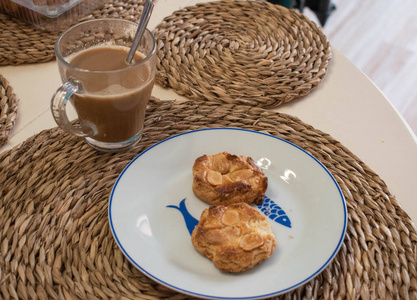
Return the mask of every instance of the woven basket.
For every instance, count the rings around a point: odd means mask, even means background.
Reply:
[[[189,101],[181,103],[153,101],[149,104],[142,141],[129,151],[115,154],[98,152],[88,146],[84,140],[67,134],[58,128],[44,131],[30,138],[21,145],[0,155],[0,261],[0,299],[158,299],[163,298],[184,299],[188,297],[160,285],[148,278],[134,267],[118,248],[109,228],[108,217],[108,203],[111,190],[119,175],[131,160],[145,149],[166,138],[185,131],[211,127],[236,127],[266,132],[287,140],[309,152],[325,166],[337,181],[346,200],[348,212],[348,222],[346,235],[340,250],[333,261],[316,277],[297,289],[277,298],[289,299],[417,299],[417,237],[415,225],[402,209],[381,178],[337,140],[294,117],[258,108],[233,104],[222,105],[217,102],[205,102]]]
[[[216,1],[191,6],[175,12],[169,16],[153,31],[157,41],[158,68],[157,81],[160,85],[172,87],[177,93],[190,99],[216,101],[264,107],[274,107],[299,97],[305,96],[320,84],[326,73],[331,55],[330,45],[325,35],[315,24],[302,14],[278,5],[260,1]]]
[[[61,32],[53,32],[43,31],[23,22],[19,20],[0,13],[0,24],[1,28],[6,28],[9,30],[0,30],[0,65],[17,65],[31,63],[38,63],[51,61],[55,59],[54,46],[55,42],[59,36]],[[89,15],[79,20],[79,22],[99,18],[122,18],[127,20],[138,21],[141,15],[145,1],[143,0],[130,0],[126,1],[120,0],[110,0],[104,7],[93,12]]]
[[[4,76],[0,75],[0,147],[4,145],[8,141],[9,135],[13,128],[17,117],[18,99],[14,93],[12,88],[9,83]]]

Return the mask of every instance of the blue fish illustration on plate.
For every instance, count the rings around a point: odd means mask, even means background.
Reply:
[[[265,197],[262,203],[258,204],[258,208],[268,217],[272,220],[280,224],[289,228],[291,228],[291,222],[289,218],[283,209],[274,202],[274,201],[267,197]]]
[[[174,208],[178,210],[182,213],[187,228],[191,236],[192,232],[197,225],[199,221],[192,216],[188,211],[185,204],[185,198],[180,202],[179,206],[169,205],[166,207],[173,208]]]
[[[291,228],[291,222],[284,210],[268,197],[265,197],[262,203],[258,204],[258,208],[268,217],[272,220],[286,227]],[[165,207],[177,209],[179,211],[180,211],[183,217],[187,228],[191,236],[194,229],[197,225],[199,221],[190,214],[186,206],[185,202],[185,198],[180,202],[179,206],[171,205]]]

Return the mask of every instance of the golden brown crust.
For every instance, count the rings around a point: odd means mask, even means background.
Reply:
[[[263,215],[246,203],[237,203],[227,206],[211,206],[207,209],[203,211],[199,222],[192,233],[192,244],[201,254],[212,260],[215,266],[221,270],[229,272],[241,272],[251,268],[270,257],[276,246],[276,241],[271,226]]]
[[[225,152],[214,155],[204,155],[196,159],[193,168],[193,190],[195,195],[202,200],[212,205],[226,205],[240,202],[260,204],[263,200],[268,183],[267,177],[264,174],[256,165],[250,157],[238,156]]]

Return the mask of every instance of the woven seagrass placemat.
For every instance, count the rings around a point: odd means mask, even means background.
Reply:
[[[61,32],[52,32],[40,30],[33,26],[10,16],[0,13],[0,27],[8,30],[0,30],[0,65],[18,65],[22,64],[47,62],[55,59],[54,48],[55,41],[59,36]],[[129,20],[136,21],[140,18],[145,1],[143,0],[130,0],[126,1],[120,0],[110,0],[104,7],[97,10],[79,20],[79,22],[97,18],[121,18]]]
[[[233,1],[226,0],[198,4],[177,11],[165,18],[161,24],[153,31],[157,41],[158,68],[157,81],[161,85],[170,87],[180,94],[190,99],[220,101],[227,103],[246,104],[262,107],[274,107],[309,93],[320,84],[326,73],[331,55],[331,47],[326,37],[316,24],[300,13],[272,3],[259,1]]]
[[[69,135],[57,128],[44,131],[27,140],[19,146],[0,155],[0,272],[0,298],[77,299],[147,299],[170,298],[180,299],[187,297],[160,285],[149,279],[139,271],[125,258],[112,237],[108,221],[108,203],[111,190],[118,176],[131,160],[142,151],[165,138],[185,131],[210,127],[237,127],[266,132],[287,140],[308,151],[327,167],[338,183],[346,199],[348,211],[348,223],[346,236],[339,252],[329,266],[316,277],[301,287],[285,295],[286,299],[389,299],[394,298],[417,299],[417,276],[416,265],[417,241],[416,228],[381,178],[337,140],[294,117],[254,107],[232,104],[221,105],[217,102],[161,102],[153,99],[149,105],[143,138],[134,148],[127,152],[115,154],[96,152],[81,139]]]
[[[17,117],[18,99],[14,93],[12,88],[7,80],[4,76],[0,75],[0,147],[4,145],[7,141],[10,133],[14,126]]]
[[[54,51],[54,44],[58,35],[57,33],[44,32],[29,25],[17,19],[14,19],[7,15],[0,13],[0,27],[4,30],[0,30],[0,65],[18,65],[28,63],[34,63],[47,62],[52,60],[55,58]]]

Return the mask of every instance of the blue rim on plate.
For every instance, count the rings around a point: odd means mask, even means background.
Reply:
[[[159,142],[145,150],[130,162],[122,172],[115,183],[110,196],[109,205],[109,221],[112,232],[117,244],[129,261],[146,275],[157,282],[174,290],[190,295],[203,298],[228,299],[256,299],[270,297],[285,293],[302,285],[316,276],[330,263],[340,249],[345,235],[347,223],[347,210],[345,200],[340,188],[334,178],[324,165],[308,152],[301,148],[285,140],[275,136],[264,133],[251,130],[235,128],[209,128],[185,132],[168,138]],[[177,283],[173,283],[169,280],[164,279],[160,271],[153,271],[151,266],[143,266],[143,261],[139,262],[134,251],[138,248],[137,244],[135,247],[128,245],[132,236],[125,237],[121,237],[126,231],[130,231],[130,226],[123,230],[118,229],[119,223],[125,222],[124,218],[116,215],[115,211],[121,206],[119,193],[124,192],[122,186],[120,189],[121,181],[133,176],[133,174],[126,174],[135,168],[134,164],[143,158],[147,155],[159,147],[165,147],[166,143],[177,139],[183,137],[190,139],[200,134],[204,134],[209,132],[219,134],[227,133],[225,136],[243,133],[259,135],[284,143],[301,151],[314,161],[328,176],[336,189],[334,195],[338,194],[339,201],[336,203],[343,219],[340,223],[339,230],[336,234],[337,239],[337,243],[332,244],[329,254],[317,269],[309,274],[286,287],[264,293],[255,292],[256,294],[248,296],[241,295],[235,296],[216,294],[203,293],[183,286]],[[191,172],[192,165],[186,167]],[[149,210],[152,210],[152,204],[145,203],[150,206]],[[135,209],[129,208],[122,208],[130,211]],[[128,200],[127,204],[137,200]],[[194,160],[197,156],[189,158]],[[137,172],[142,172],[142,170],[137,170]],[[222,149],[223,145],[218,148]],[[320,222],[321,218],[316,221]],[[230,143],[235,143],[231,140]],[[202,155],[207,153],[200,153]],[[148,222],[147,226],[150,226]],[[151,243],[155,242],[151,240]]]

